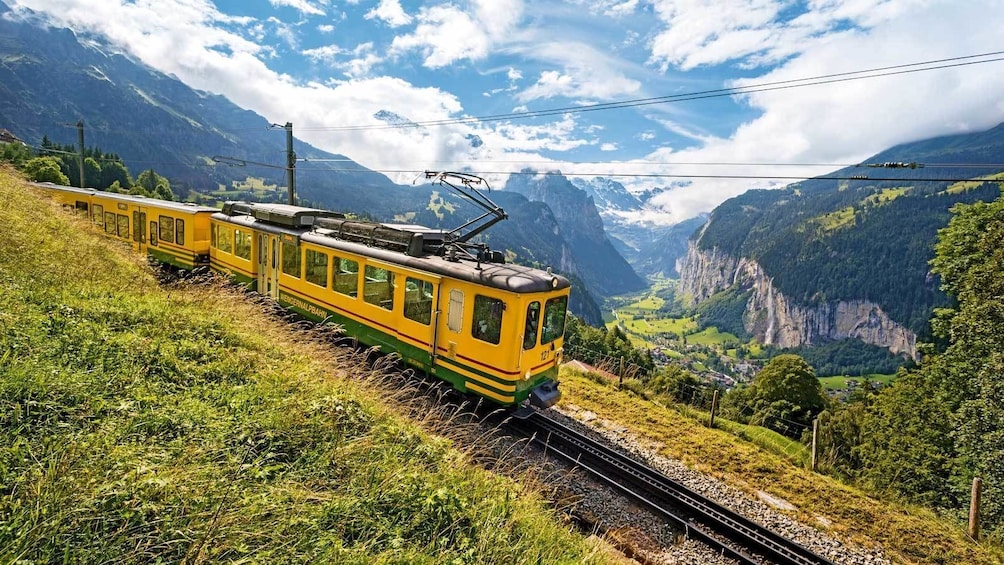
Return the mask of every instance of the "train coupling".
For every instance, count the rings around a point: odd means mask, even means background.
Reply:
[[[548,408],[557,403],[561,396],[558,382],[551,380],[546,380],[533,389],[531,391],[529,396],[530,404],[538,408],[543,409]]]
[[[559,383],[552,380],[546,380],[530,391],[529,397],[522,403],[520,407],[512,413],[512,417],[522,420],[528,418],[538,410],[548,408],[557,403],[561,396],[561,392],[558,388]]]

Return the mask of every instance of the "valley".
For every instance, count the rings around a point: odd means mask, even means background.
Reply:
[[[701,323],[699,314],[685,308],[677,295],[679,280],[651,276],[648,290],[608,298],[605,304],[604,317],[605,326],[609,331],[616,327],[626,335],[634,346],[649,351],[657,367],[674,365],[697,376],[704,384],[729,388],[741,383],[748,383],[770,358],[782,352],[776,348],[764,347],[754,338],[742,339],[731,333],[722,331],[716,326]],[[842,397],[866,382],[879,386],[889,385],[894,379],[896,374],[867,373],[863,374],[828,374],[818,377],[824,389],[832,397]]]

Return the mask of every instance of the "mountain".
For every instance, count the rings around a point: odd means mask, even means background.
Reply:
[[[665,232],[666,227],[637,221],[634,217],[645,208],[644,201],[627,190],[622,183],[605,177],[594,177],[590,178],[574,177],[569,179],[571,183],[592,198],[609,238],[619,253],[635,268],[638,257],[658,241]]]
[[[701,214],[695,217],[660,230],[650,243],[641,248],[636,254],[632,263],[636,271],[643,276],[654,275],[659,275],[669,278],[679,278],[682,265],[686,258],[689,248],[688,243],[691,236],[708,221],[708,214]]]
[[[785,347],[826,344],[850,338],[916,359],[918,337],[924,338],[933,309],[949,303],[928,267],[938,229],[947,224],[953,204],[995,200],[1001,193],[1002,168],[991,166],[1004,151],[1004,124],[984,132],[943,137],[899,145],[866,160],[884,167],[849,167],[826,177],[798,183],[779,190],[753,190],[723,203],[713,211],[707,224],[691,240],[681,279],[681,292],[697,305],[714,297],[720,302],[718,312],[731,312],[735,323],[765,343]]]
[[[565,177],[559,173],[537,174],[525,169],[522,173],[510,175],[504,190],[524,195],[528,200],[546,203],[553,212],[560,230],[554,235],[559,235],[570,244],[574,261],[580,268],[580,276],[593,294],[606,297],[642,289],[647,285],[617,251],[604,230],[604,225],[591,196],[575,186]]]
[[[628,191],[623,184],[605,177],[582,178],[574,177],[571,182],[592,197],[600,215],[609,238],[619,252],[639,274],[644,276],[660,274],[670,278],[679,277],[678,265],[686,255],[688,239],[695,229],[706,221],[706,214],[677,224],[667,225],[639,220],[641,213],[654,211],[648,204],[649,199],[665,190],[657,187],[638,194]]]
[[[219,96],[193,90],[181,82],[141,64],[97,41],[65,29],[47,28],[38,22],[14,20],[8,7],[0,1],[0,128],[6,128],[31,145],[39,145],[44,135],[60,144],[77,144],[76,121],[85,122],[85,144],[118,154],[135,174],[150,166],[171,181],[172,190],[182,198],[191,191],[207,192],[255,178],[285,187],[285,169],[254,166],[250,163],[278,163],[285,148],[285,130],[270,127],[270,121]],[[403,186],[342,156],[327,152],[295,139],[296,155],[309,161],[297,167],[297,193],[302,204],[361,214],[378,220],[423,223],[429,227],[452,229],[482,214],[467,201],[438,185]],[[584,282],[591,263],[584,267],[575,260],[574,245],[562,238],[556,217],[546,205],[530,202],[519,194],[495,194],[510,216],[481,237],[497,248],[507,250],[510,260],[552,268],[574,281],[570,309],[593,326],[602,324],[599,307]],[[337,171],[311,167],[309,160],[340,160]],[[248,167],[232,167],[214,163],[213,156],[226,156],[230,162],[247,161]],[[387,121],[408,119],[387,113],[378,117]],[[470,138],[470,144],[483,143],[479,138]]]

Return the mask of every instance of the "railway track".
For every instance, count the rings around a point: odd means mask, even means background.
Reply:
[[[525,420],[510,420],[509,428],[544,448],[547,456],[554,457],[582,470],[680,528],[687,537],[703,542],[722,555],[743,564],[814,565],[833,565],[831,561],[747,518],[670,479],[647,465],[634,460],[614,449],[556,421],[543,412],[538,412]]]

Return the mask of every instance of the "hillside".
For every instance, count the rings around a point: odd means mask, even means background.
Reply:
[[[863,180],[810,180],[779,190],[754,190],[732,199],[715,208],[706,227],[693,238],[682,278],[682,289],[696,304],[731,286],[746,298],[746,308],[737,310],[747,331],[766,343],[792,347],[853,337],[915,358],[917,336],[926,336],[932,309],[948,303],[929,271],[936,231],[947,224],[950,208],[956,203],[994,200],[1001,192],[998,182],[955,183],[956,179],[990,178],[1001,170],[978,165],[993,162],[1004,148],[1004,124],[982,133],[939,138],[901,145],[870,158],[866,162],[925,162],[933,165],[915,169],[854,167],[837,171],[831,176],[864,176]]]
[[[562,524],[533,491],[474,466],[446,437],[428,432],[397,413],[420,407],[378,403],[398,381],[385,380],[356,357],[335,350],[263,313],[262,305],[231,288],[182,283],[160,287],[142,258],[57,209],[0,169],[0,219],[7,234],[0,241],[0,445],[0,562],[330,562],[347,563],[406,562],[556,563],[605,562],[606,556]],[[427,426],[435,427],[435,409],[416,409]]]

